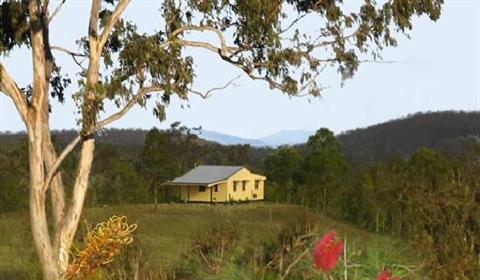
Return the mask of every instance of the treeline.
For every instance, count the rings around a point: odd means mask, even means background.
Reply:
[[[160,186],[164,183],[200,164],[229,165],[243,165],[257,170],[261,167],[264,157],[261,151],[258,157],[251,156],[252,150],[249,145],[237,145],[227,146],[201,139],[190,129],[175,122],[169,129],[163,130],[153,129],[145,133],[141,131],[115,130],[107,130],[96,136],[100,139],[97,143],[88,194],[85,202],[88,207],[117,204],[140,203],[152,203],[156,197],[158,202],[173,201],[178,200],[178,195],[174,189],[169,190]],[[28,148],[24,134],[11,134],[0,137],[0,212],[8,212],[28,209]],[[63,162],[61,172],[67,188],[66,192],[72,191],[67,187],[73,185],[74,175],[76,171],[77,153],[75,152]],[[66,144],[72,135],[63,131],[54,138],[54,143],[59,151]],[[134,142],[132,135],[139,137],[144,141],[142,145],[136,145],[126,144]],[[121,139],[123,135],[129,139]]]
[[[276,201],[295,203],[322,210],[335,217],[347,220],[369,230],[402,238],[413,242],[415,247],[425,261],[426,270],[431,272],[432,279],[479,279],[480,275],[480,141],[474,138],[463,142],[462,152],[454,156],[425,148],[420,148],[408,158],[398,156],[379,161],[351,164],[345,160],[338,141],[328,129],[320,129],[302,149],[291,147],[281,147],[265,160],[265,171],[269,180],[267,197]]]

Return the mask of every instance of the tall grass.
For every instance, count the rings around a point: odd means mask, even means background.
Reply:
[[[387,268],[393,270],[404,279],[421,279],[418,263],[413,253],[405,243],[397,240],[363,231],[353,226],[333,220],[307,209],[298,206],[275,204],[248,204],[227,206],[223,205],[178,205],[160,205],[157,211],[153,211],[153,205],[132,205],[86,209],[83,218],[84,222],[77,236],[84,236],[87,228],[113,215],[128,216],[130,222],[139,225],[135,235],[135,241],[122,255],[95,274],[92,279],[274,279],[278,279],[279,275],[285,279],[321,279],[319,274],[313,269],[310,251],[315,241],[327,230],[336,228],[342,237],[347,237],[347,266],[349,279],[373,279],[380,269]],[[0,216],[0,254],[0,279],[38,279],[39,271],[29,232],[27,213],[14,213]],[[334,277],[342,277],[344,268],[342,263],[334,272]],[[82,243],[79,237],[77,245]]]

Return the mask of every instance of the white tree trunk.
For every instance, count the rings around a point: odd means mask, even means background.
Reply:
[[[69,264],[69,256],[84,204],[93,158],[95,143],[92,135],[97,127],[95,121],[88,120],[83,123],[83,140],[79,135],[58,157],[52,142],[49,125],[49,80],[54,62],[50,49],[48,35],[48,26],[51,19],[48,14],[48,1],[30,0],[28,4],[31,52],[33,65],[32,94],[29,100],[6,71],[4,65],[0,62],[0,90],[12,99],[26,127],[28,134],[30,181],[29,201],[31,226],[34,244],[42,270],[43,280],[55,280],[61,278]],[[99,60],[104,46],[113,27],[128,4],[131,0],[120,0],[100,35],[98,34],[101,0],[93,0],[88,32],[89,38],[89,64],[86,77],[88,88],[83,101],[89,109],[96,110],[92,105],[97,97],[94,90],[99,78]],[[67,210],[63,181],[58,169],[62,161],[74,148],[79,142],[82,146],[72,196]],[[100,127],[120,118],[137,102],[133,98],[123,110],[103,121]],[[49,231],[46,206],[46,196],[49,189],[51,198],[53,231]],[[141,97],[144,92],[137,94]]]
[[[69,263],[69,255],[75,234],[78,226],[84,203],[86,193],[88,186],[88,181],[92,165],[94,149],[95,145],[93,137],[83,142],[81,153],[81,157],[75,182],[73,193],[69,210],[65,217],[60,229],[59,259],[59,267],[61,272],[65,272]]]
[[[42,153],[42,138],[41,133],[30,132],[29,139],[29,147],[30,159],[29,163],[30,167],[30,191],[29,198],[32,233],[35,247],[42,269],[43,278],[49,280],[58,279],[58,270],[54,256],[50,237],[48,227],[45,204],[45,193],[43,189],[43,183],[44,175]]]
[[[65,272],[68,266],[69,260],[69,254],[82,212],[90,174],[95,146],[95,142],[93,137],[93,132],[95,127],[95,123],[90,123],[83,121],[83,131],[90,131],[92,135],[87,135],[88,139],[83,139],[80,157],[71,201],[68,211],[65,216],[63,222],[60,226],[59,237],[59,253],[58,260],[60,271]],[[92,5],[89,27],[89,62],[87,74],[87,92],[83,102],[89,106],[88,102],[92,102],[95,98],[95,93],[92,87],[98,83],[99,71],[99,60],[101,52],[101,48],[98,43],[98,20],[101,4],[101,0],[93,0]]]
[[[29,9],[31,24],[31,36],[33,71],[33,93],[31,98],[29,115],[27,121],[27,126],[29,141],[30,189],[29,199],[31,224],[34,243],[42,268],[43,278],[47,280],[58,279],[58,269],[53,252],[47,221],[45,202],[45,193],[44,182],[45,176],[43,150],[43,122],[47,121],[43,115],[43,110],[48,98],[46,74],[45,71],[45,49],[43,33],[40,1],[29,1]]]

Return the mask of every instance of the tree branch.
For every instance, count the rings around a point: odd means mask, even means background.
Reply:
[[[181,33],[185,31],[190,31],[188,30],[204,32],[205,31],[210,31],[215,33],[220,41],[221,47],[220,49],[224,52],[229,52],[236,51],[240,50],[240,48],[235,46],[227,46],[225,38],[222,32],[218,29],[211,26],[204,26],[186,25],[174,31],[170,34],[170,37],[175,37]]]
[[[116,113],[98,122],[95,128],[95,130],[99,129],[123,117],[139,100],[149,93],[163,90],[163,87],[159,86],[153,86],[152,84],[152,86],[141,88],[127,103],[124,107],[123,109],[122,109]]]
[[[246,65],[239,62],[234,61],[231,57],[227,56],[223,50],[209,43],[196,41],[192,41],[180,39],[177,39],[176,42],[184,46],[188,46],[202,48],[213,52],[219,55],[221,59],[237,67],[247,74],[251,79],[256,80],[263,80],[268,82],[271,88],[274,88],[282,90],[282,85],[276,82],[271,78],[267,76],[257,76],[252,73],[252,68]]]
[[[65,53],[66,54],[71,56],[74,61],[82,70],[86,71],[86,69],[81,63],[83,62],[77,60],[77,57],[87,57],[87,55],[86,54],[78,53],[71,51],[63,47],[57,46],[51,46],[51,49],[54,50]]]
[[[209,43],[196,41],[190,41],[186,40],[178,39],[176,41],[184,46],[186,46],[197,47],[206,49],[216,53],[221,53],[222,49],[215,46]]]
[[[100,36],[99,41],[98,50],[102,50],[105,44],[106,43],[111,32],[119,18],[126,8],[130,2],[132,0],[120,0],[119,2],[112,13],[105,26]]]
[[[77,144],[81,141],[82,138],[79,134],[76,138],[65,147],[52,165],[47,174],[46,178],[44,182],[43,191],[46,191],[50,185],[51,181],[58,171],[61,164],[66,157],[73,151]]]
[[[100,129],[116,120],[121,118],[142,98],[147,94],[152,92],[164,90],[159,86],[151,86],[139,89],[137,93],[133,96],[121,110],[98,122],[93,130],[92,130],[87,134],[92,134],[96,130]],[[51,181],[58,171],[60,166],[63,161],[75,148],[82,140],[83,137],[81,135],[77,135],[62,151],[56,160],[48,171],[46,178],[44,182],[43,189],[45,191],[49,188]]]
[[[302,14],[299,13],[297,16],[286,28],[279,31],[279,34],[282,34],[288,31],[294,26],[307,15],[306,13]]]
[[[78,53],[71,51],[63,47],[57,46],[51,46],[51,49],[66,53],[66,54],[77,57],[87,57],[87,55],[86,54]]]
[[[242,75],[243,74],[240,74],[235,77],[227,82],[225,85],[217,87],[210,89],[205,92],[203,92],[191,89],[189,91],[194,94],[199,95],[201,98],[206,99],[210,97],[213,92],[222,90],[227,88],[230,86],[236,86],[236,84],[234,82],[239,79]]]
[[[50,22],[52,21],[54,17],[58,15],[62,7],[66,0],[62,0],[58,5],[52,14],[49,18],[48,21],[48,23],[52,23]]]
[[[12,99],[24,123],[27,123],[28,113],[28,103],[26,98],[24,94],[23,94],[18,86],[7,72],[2,63],[0,63],[0,91],[2,92]]]

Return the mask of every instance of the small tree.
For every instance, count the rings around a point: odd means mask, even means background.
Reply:
[[[192,92],[206,99],[212,91],[202,93],[192,88],[195,71],[194,58],[183,53],[186,48],[199,48],[214,53],[219,60],[236,68],[254,80],[266,81],[270,87],[292,96],[319,95],[318,77],[326,66],[336,67],[343,78],[352,77],[364,57],[377,56],[380,48],[397,45],[392,35],[396,31],[403,33],[412,28],[411,18],[415,15],[427,15],[433,20],[438,20],[443,0],[392,0],[380,6],[370,0],[361,3],[358,10],[348,13],[341,1],[325,0],[250,0],[243,1],[209,0],[162,1],[160,13],[164,23],[157,25],[157,32],[149,34],[139,33],[134,23],[121,18],[131,0],[92,0],[88,27],[84,28],[86,36],[78,40],[81,51],[77,52],[50,43],[50,24],[69,1],[59,1],[56,7],[49,0],[3,0],[0,5],[0,55],[9,55],[18,48],[30,48],[32,55],[32,82],[24,88],[19,87],[4,65],[0,61],[0,91],[12,100],[27,130],[30,176],[29,199],[32,234],[45,279],[58,279],[68,268],[70,251],[85,200],[95,147],[95,131],[121,118],[135,105],[144,106],[153,95],[157,97],[154,112],[159,119],[164,119],[164,109],[174,94],[185,101]],[[61,66],[56,63],[55,56],[62,53],[71,56],[80,69],[77,90],[71,96],[77,103],[80,115],[78,136],[58,154],[52,143],[49,125],[50,104],[56,99],[63,103],[70,80],[62,75]],[[70,199],[66,199],[60,167],[63,161],[79,145],[78,165]],[[308,15],[316,16],[317,34],[303,34],[297,27],[299,22]],[[104,106],[109,100],[118,106],[120,110],[100,120],[99,113],[106,110]],[[49,228],[46,207],[47,191],[51,195],[53,229]],[[191,33],[205,34],[210,33],[216,36],[216,42],[211,42],[200,36],[192,40]]]
[[[332,195],[334,190],[338,191],[340,179],[346,168],[346,164],[342,154],[340,144],[332,132],[325,128],[321,128],[313,135],[309,137],[307,144],[307,155],[304,162],[305,176],[306,182],[311,190],[313,190],[309,197],[315,199],[312,203],[316,206],[318,206],[318,201],[317,188],[321,188],[322,198],[321,204],[323,211],[328,210],[328,201],[331,201]]]
[[[159,185],[171,179],[179,173],[179,168],[180,156],[176,156],[176,153],[181,153],[181,151],[176,151],[175,146],[171,144],[170,136],[165,132],[162,132],[155,128],[153,128],[146,134],[145,143],[140,153],[139,166],[140,171],[149,182],[149,188],[153,193],[155,211],[157,207],[157,191],[160,186]],[[176,139],[177,141],[181,141],[181,139]]]
[[[285,146],[287,147],[279,147],[273,154],[266,158],[265,163],[265,169],[266,175],[274,188],[270,193],[277,199],[281,199],[283,201],[291,202],[298,197],[295,182],[295,178],[300,170],[302,159],[296,148]]]

